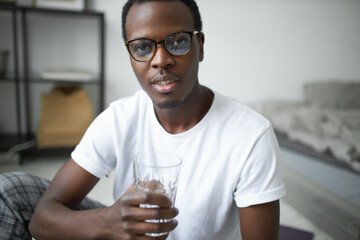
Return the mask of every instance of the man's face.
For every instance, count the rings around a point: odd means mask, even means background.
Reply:
[[[147,62],[138,62],[131,58],[131,63],[136,76],[140,84],[150,97],[156,106],[163,108],[172,108],[177,106],[184,102],[191,93],[195,86],[199,84],[197,78],[199,61],[201,60],[203,48],[203,38],[199,38],[194,34],[190,50],[186,55],[180,56],[174,56],[167,52],[164,46],[160,44],[154,57]],[[167,1],[157,1],[133,5],[127,15],[126,30],[128,40],[139,38],[146,38],[158,41],[162,40],[171,33],[183,31],[194,31],[193,15],[186,5],[178,1],[165,2]]]

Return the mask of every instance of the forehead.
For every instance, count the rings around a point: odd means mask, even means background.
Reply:
[[[154,1],[140,4],[136,4],[131,7],[128,13],[126,21],[126,31],[128,40],[136,38],[143,37],[159,40],[171,33],[177,31],[192,31],[194,27],[193,17],[191,12],[187,6],[180,1]]]

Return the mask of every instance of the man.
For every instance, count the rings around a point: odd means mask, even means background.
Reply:
[[[145,233],[171,233],[155,239],[244,239],[277,239],[279,220],[279,200],[285,193],[278,160],[278,146],[270,123],[261,116],[244,106],[200,84],[198,78],[198,66],[204,55],[204,35],[201,31],[201,20],[196,3],[192,0],[157,1],[129,0],[123,10],[123,34],[133,70],[143,90],[137,92],[134,96],[116,101],[94,121],[72,154],[72,158],[61,168],[42,197],[30,222],[30,231],[37,239],[153,239]],[[160,194],[134,190],[133,181],[132,156],[138,152],[150,150],[170,152],[181,157],[183,161],[175,207],[171,207],[170,199]],[[117,201],[109,208],[83,199],[101,177],[108,175],[115,168],[116,174],[114,196]],[[142,203],[157,204],[160,208],[139,208]],[[146,219],[171,219],[162,223],[148,223]]]

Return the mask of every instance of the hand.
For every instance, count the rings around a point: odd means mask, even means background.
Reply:
[[[107,234],[106,239],[152,239],[150,240],[159,239],[165,239],[169,236],[166,234],[156,238],[144,235],[147,233],[159,233],[170,232],[177,226],[177,222],[174,218],[178,213],[178,209],[171,207],[171,202],[169,198],[161,194],[149,191],[136,191],[132,185],[127,191],[117,202],[107,209],[108,215],[105,225]],[[149,219],[169,219],[169,222],[157,223],[144,222]],[[160,208],[139,208],[140,204],[145,204],[158,205]]]

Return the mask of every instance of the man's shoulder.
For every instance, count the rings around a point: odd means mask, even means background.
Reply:
[[[270,126],[270,122],[264,116],[257,112],[249,106],[234,98],[217,93],[215,93],[216,101],[216,108],[217,114],[221,115],[226,119],[233,122],[238,122],[242,124],[242,125],[246,123],[253,125],[262,126],[266,128]]]
[[[131,121],[134,119],[138,118],[139,115],[145,112],[149,104],[149,100],[146,94],[143,90],[139,90],[133,94],[133,95],[121,98],[114,101],[110,103],[108,107],[100,114],[97,117],[98,121],[102,120],[107,122],[112,121],[118,122]]]
[[[149,100],[147,94],[142,90],[137,90],[133,95],[120,98],[110,103],[109,108],[109,110],[113,111],[114,113],[123,112],[136,112],[140,111],[145,108]]]
[[[233,98],[221,95],[222,96],[218,96],[214,95],[219,98],[217,100],[217,105],[214,119],[217,119],[217,121],[213,121],[214,125],[223,136],[226,136],[229,146],[234,146],[237,150],[240,145],[242,150],[247,147],[250,149],[257,141],[262,136],[270,129],[272,128],[270,121],[260,114],[255,111],[251,108],[245,104]]]
[[[136,91],[136,92],[129,96],[122,97],[118,99],[111,102],[110,105],[111,107],[120,105],[129,104],[135,104],[139,102],[142,102],[147,101],[147,96],[145,92],[141,89],[139,90]]]

